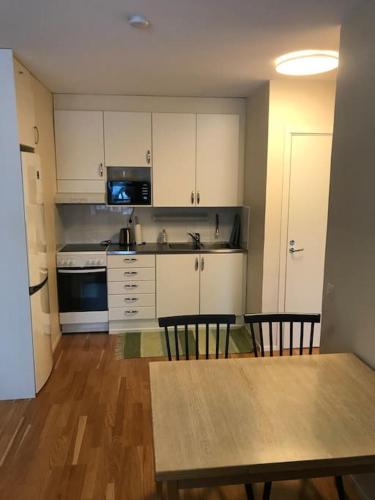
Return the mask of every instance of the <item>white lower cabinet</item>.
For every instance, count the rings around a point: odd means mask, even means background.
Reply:
[[[199,314],[234,314],[239,315],[243,314],[245,263],[246,256],[242,253],[235,253],[231,254],[207,254],[157,255],[156,262],[157,308],[157,317],[178,315]]]
[[[200,314],[234,314],[238,316],[243,314],[244,310],[243,304],[244,276],[244,263],[245,255],[241,253],[233,253],[231,254],[205,254],[200,256]]]
[[[108,266],[107,276],[108,278],[108,303],[110,327],[110,331],[125,328],[131,324],[133,324],[133,320],[155,320],[155,255],[126,256],[116,255],[109,255],[107,260]]]
[[[199,314],[199,256],[194,254],[174,254],[170,255],[156,255],[156,277],[157,317],[180,315],[186,315]]]

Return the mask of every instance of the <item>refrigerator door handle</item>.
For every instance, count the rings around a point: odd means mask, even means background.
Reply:
[[[48,274],[45,279],[40,283],[36,285],[32,286],[29,287],[29,295],[31,296],[38,292],[40,290],[44,287],[48,280]]]

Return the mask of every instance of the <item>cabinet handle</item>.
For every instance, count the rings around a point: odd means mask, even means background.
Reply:
[[[104,173],[103,165],[101,162],[99,165],[99,176],[102,177],[103,177]]]
[[[137,314],[138,312],[138,310],[126,310],[124,314],[126,315],[129,314]]]
[[[151,151],[149,150],[147,150],[146,155],[146,160],[147,164],[150,164],[151,160]]]
[[[128,289],[133,289],[138,287],[138,285],[136,284],[128,284],[123,286],[125,287],[123,288]]]
[[[197,256],[195,259],[195,271],[198,271],[199,267],[199,260]]]
[[[201,193],[197,192],[197,204],[200,204],[200,194]]]
[[[191,204],[194,204],[195,199],[195,195],[193,190],[191,193]]]
[[[39,130],[37,126],[35,126],[33,127],[34,133],[34,141],[35,145],[39,144],[40,137]]]
[[[124,258],[123,261],[126,262],[135,262],[139,259],[133,258]]]
[[[204,271],[205,262],[204,261],[204,257],[201,257],[201,271]]]
[[[124,275],[127,276],[134,276],[138,274],[138,272],[134,271],[128,271],[124,272]]]
[[[138,298],[132,297],[131,298],[127,297],[128,298],[124,298],[125,303],[126,302],[130,302],[131,303],[135,302],[139,300]]]

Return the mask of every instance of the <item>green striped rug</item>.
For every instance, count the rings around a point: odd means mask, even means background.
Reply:
[[[165,333],[163,330],[152,330],[148,331],[131,331],[119,334],[116,347],[116,356],[121,359],[139,358],[146,357],[160,357],[167,356]],[[230,335],[229,348],[229,354],[249,353],[253,351],[249,333],[245,327],[231,329]],[[212,329],[209,333],[209,348],[210,354],[214,355],[216,346],[216,330]],[[194,357],[196,345],[195,340],[195,333],[189,329],[189,353]],[[184,330],[178,331],[179,343],[179,351],[181,356],[185,356],[185,349]],[[199,349],[200,353],[205,353],[205,330],[201,330],[199,337]],[[220,334],[219,349],[221,355],[225,350],[225,330],[221,330]],[[172,355],[175,355],[174,337],[172,337],[172,332],[170,332],[170,340]]]

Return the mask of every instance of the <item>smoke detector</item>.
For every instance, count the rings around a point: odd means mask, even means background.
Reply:
[[[144,16],[139,14],[135,14],[128,17],[128,21],[131,26],[138,29],[146,29],[150,27],[150,21]]]

